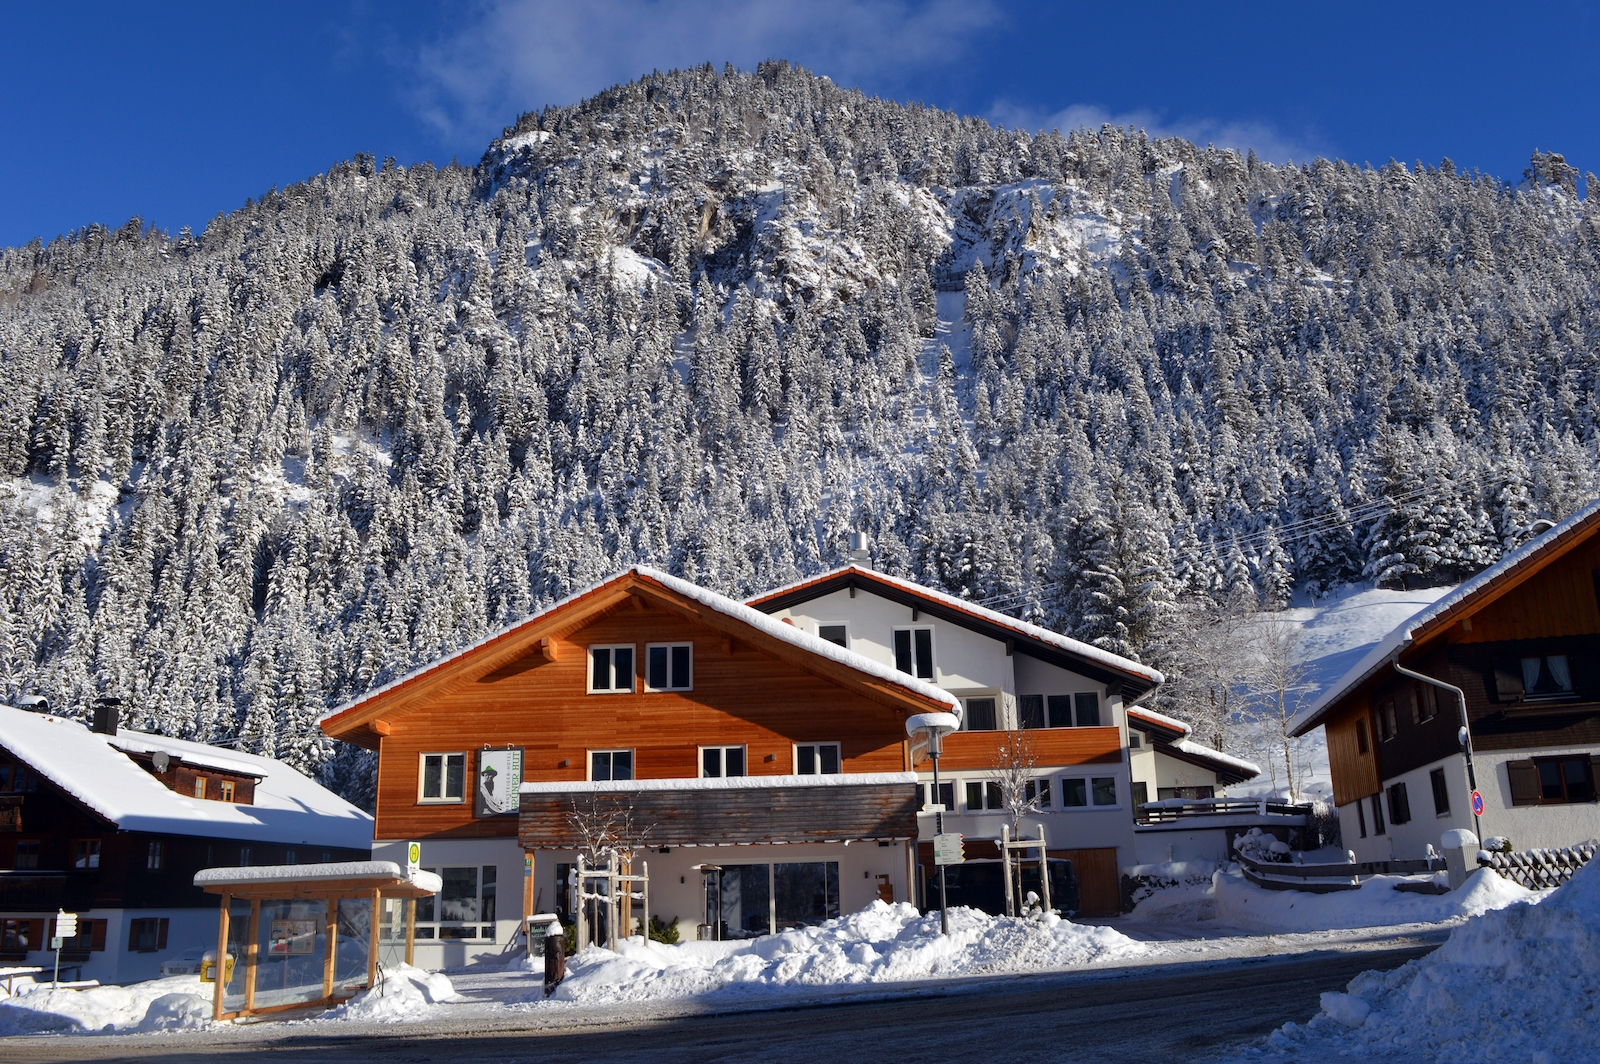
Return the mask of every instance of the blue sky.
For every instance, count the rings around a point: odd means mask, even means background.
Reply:
[[[166,229],[195,228],[273,187],[296,182],[360,151],[402,161],[476,161],[491,138],[521,111],[572,101],[655,68],[729,62],[747,70],[764,57],[785,57],[876,95],[924,102],[1035,129],[1114,121],[1239,147],[1276,159],[1330,155],[1362,162],[1441,160],[1516,180],[1534,148],[1562,152],[1579,170],[1600,170],[1600,6],[1561,0],[1536,5],[1345,3],[1031,3],[886,0],[799,3],[782,0],[491,0],[454,4],[360,0],[278,0],[274,4],[12,4],[0,45],[0,246],[55,236],[91,222],[119,226],[135,215]]]

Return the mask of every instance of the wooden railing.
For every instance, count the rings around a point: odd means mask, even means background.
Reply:
[[[1360,886],[1359,877],[1382,874],[1405,875],[1432,873],[1446,870],[1445,858],[1439,856],[1418,860],[1394,860],[1371,862],[1327,864],[1299,864],[1287,862],[1259,862],[1240,854],[1235,854],[1242,872],[1250,882],[1267,889],[1292,890],[1319,893],[1356,889]]]

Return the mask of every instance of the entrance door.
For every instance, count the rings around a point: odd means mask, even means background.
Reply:
[[[1050,850],[1047,856],[1071,859],[1076,873],[1079,893],[1079,916],[1116,916],[1120,910],[1120,896],[1116,847]]]

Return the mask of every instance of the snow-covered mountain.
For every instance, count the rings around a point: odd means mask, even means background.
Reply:
[[[322,709],[631,562],[647,561],[734,595],[767,588],[837,562],[852,528],[872,533],[876,564],[1181,671],[1163,637],[1173,604],[1256,592],[1273,601],[1366,579],[1396,586],[1454,582],[1595,494],[1600,229],[1561,157],[1540,153],[1517,185],[1451,166],[1266,165],[1253,157],[1110,127],[1033,137],[941,111],[868,98],[781,62],[747,73],[706,68],[653,75],[574,106],[521,116],[472,168],[401,167],[364,156],[174,237],[130,224],[0,254],[0,696],[37,688],[72,708],[115,693],[136,725],[278,755],[357,793],[360,758],[330,756],[314,725]]]

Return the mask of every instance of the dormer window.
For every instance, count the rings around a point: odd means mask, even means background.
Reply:
[[[194,781],[193,788],[193,793],[194,797],[204,799],[207,795],[207,778],[203,776],[197,776]]]

